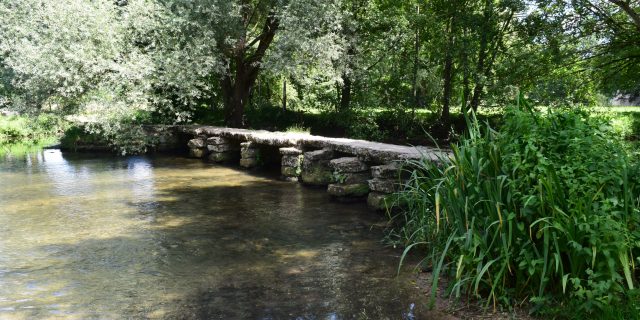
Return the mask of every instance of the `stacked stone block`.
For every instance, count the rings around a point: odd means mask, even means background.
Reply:
[[[329,162],[334,156],[334,152],[329,149],[324,149],[313,151],[303,153],[303,160],[301,176],[303,183],[310,185],[323,186],[329,185],[332,181],[332,169],[328,166]]]
[[[207,149],[209,153],[208,157],[210,161],[217,163],[223,163],[232,161],[234,158],[237,159],[237,145],[234,145],[229,139],[221,137],[211,137],[206,140],[207,145]]]
[[[241,148],[241,153],[240,166],[247,168],[253,168],[258,165],[259,153],[258,145],[253,142],[243,142],[240,144]]]
[[[344,157],[329,161],[329,166],[333,171],[333,183],[328,186],[328,193],[333,196],[341,199],[360,198],[366,196],[369,192],[368,180],[371,178],[368,165],[356,157]]]
[[[298,181],[302,170],[303,155],[301,150],[294,147],[288,147],[286,148],[280,148],[279,151],[282,157],[281,160],[281,173],[284,180],[291,181]]]
[[[407,177],[401,172],[402,167],[399,162],[392,162],[394,163],[384,165],[371,167],[371,174],[374,179],[368,180],[368,185],[371,191],[368,196],[367,202],[370,207],[377,210],[384,210],[388,203],[386,203],[389,195],[399,190],[402,184],[403,179]]]
[[[188,144],[189,152],[190,157],[197,158],[202,158],[206,156],[207,152],[205,141],[205,139],[200,137],[189,140]]]

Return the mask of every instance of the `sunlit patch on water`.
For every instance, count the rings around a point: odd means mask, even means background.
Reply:
[[[194,160],[166,157],[153,158],[143,157],[116,158],[103,155],[62,154],[59,150],[47,150],[20,158],[0,160],[0,319],[86,318],[217,319],[416,319],[423,305],[407,276],[395,277],[398,252],[389,251],[380,244],[382,217],[370,212],[362,205],[332,203],[324,192]]]

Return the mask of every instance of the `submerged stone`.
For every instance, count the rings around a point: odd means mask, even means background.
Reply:
[[[329,184],[327,191],[330,195],[338,197],[361,197],[365,196],[370,192],[369,188],[367,184]]]
[[[299,182],[299,178],[296,176],[283,176],[280,178],[284,181],[291,182]]]
[[[389,195],[385,193],[375,192],[370,192],[367,198],[367,203],[370,208],[376,210],[386,210],[388,204],[387,198]]]

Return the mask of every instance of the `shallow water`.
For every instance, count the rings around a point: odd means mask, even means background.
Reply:
[[[422,301],[409,273],[395,277],[399,253],[381,245],[383,217],[369,211],[361,204],[343,204],[332,202],[324,191],[278,181],[268,176],[257,176],[232,168],[216,166],[180,157],[139,157],[117,158],[106,155],[63,154],[57,150],[47,150],[21,158],[0,160],[0,319],[92,318],[111,319],[406,319],[421,318]]]

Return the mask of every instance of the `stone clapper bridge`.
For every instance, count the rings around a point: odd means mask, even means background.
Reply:
[[[300,181],[306,185],[326,186],[328,193],[339,200],[362,199],[366,197],[368,205],[373,209],[379,210],[384,209],[386,196],[398,190],[406,176],[401,173],[402,165],[408,160],[425,159],[435,161],[442,159],[443,152],[431,147],[421,147],[405,146],[342,138],[331,138],[301,133],[277,132],[194,125],[173,127],[182,138],[171,143],[183,143],[187,141],[190,157],[207,159],[214,163],[230,163],[238,161],[242,168],[255,168],[266,164],[279,165],[282,178],[288,181]]]

